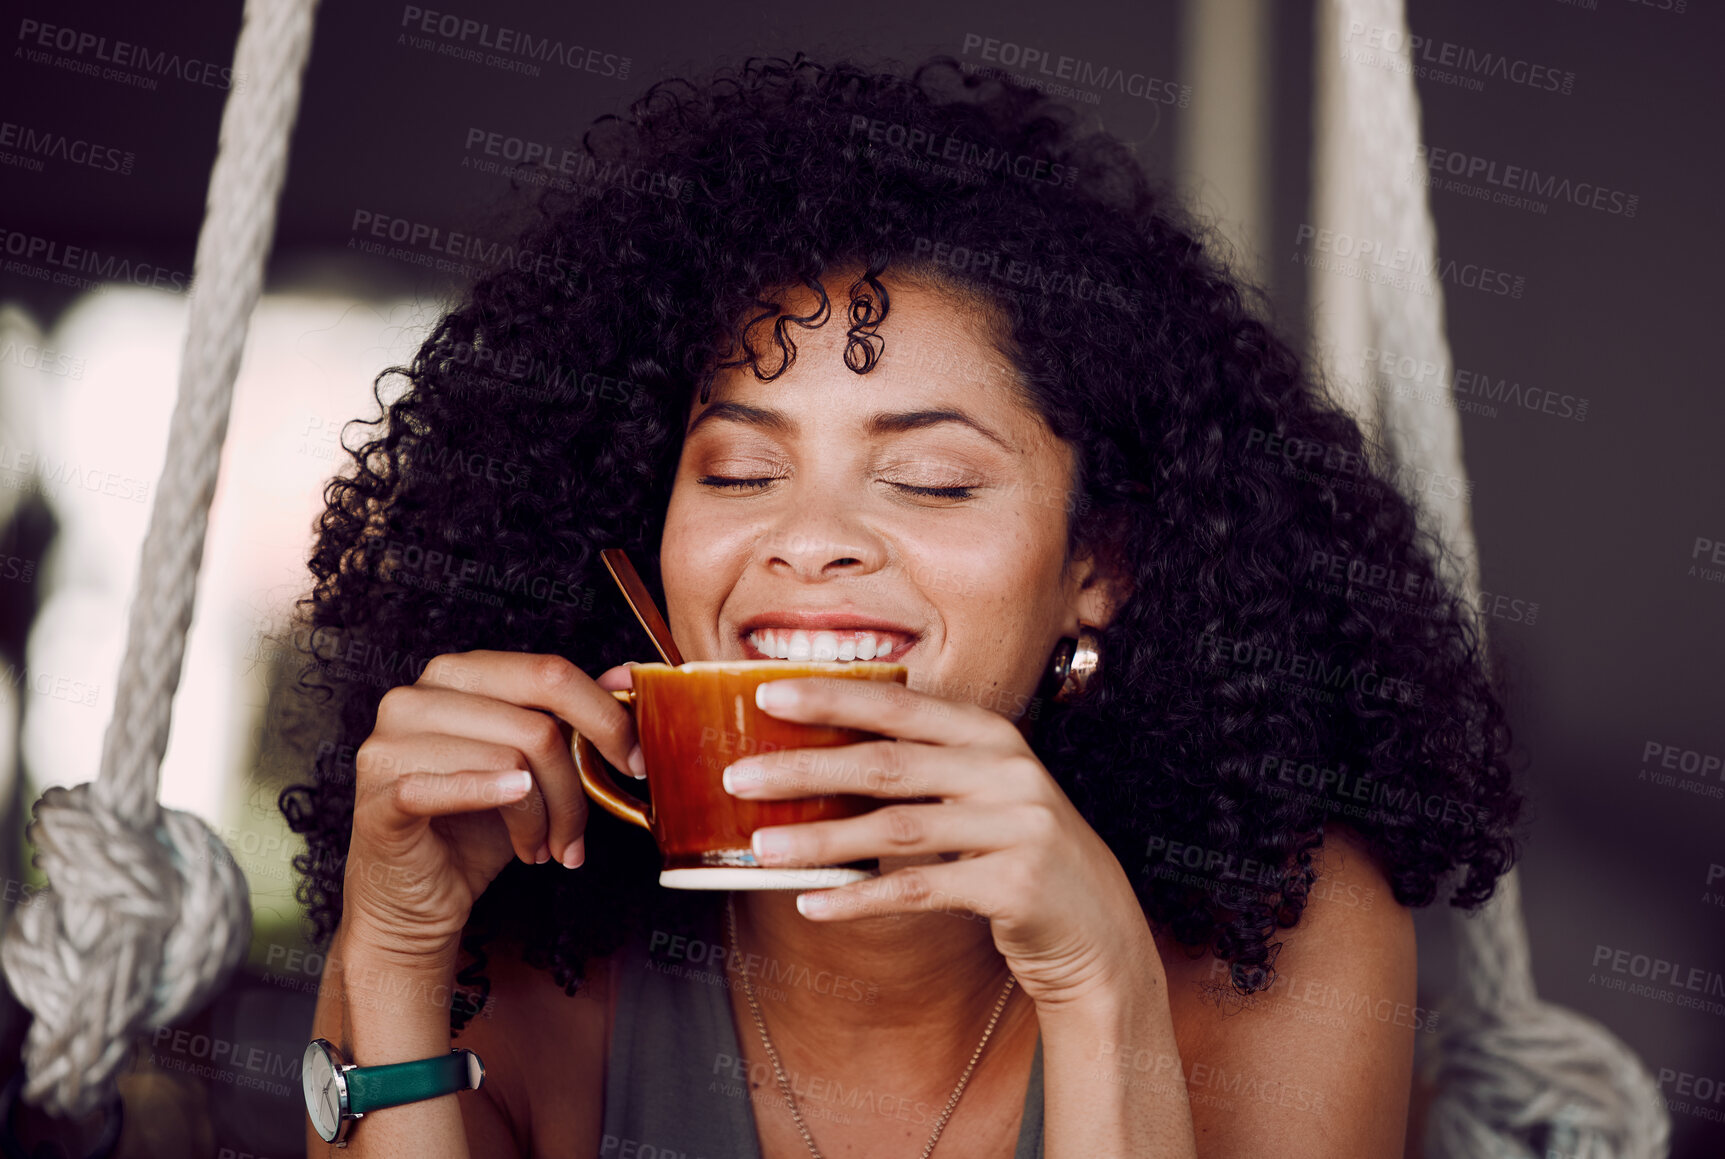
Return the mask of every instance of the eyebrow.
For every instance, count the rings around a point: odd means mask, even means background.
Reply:
[[[866,425],[870,435],[897,434],[947,423],[953,423],[969,427],[1008,451],[1017,452],[1006,440],[964,412],[949,408],[935,408],[904,412],[883,412],[872,415]],[[783,434],[794,433],[796,424],[782,411],[734,402],[723,401],[711,405],[692,421],[685,433],[685,439],[708,420],[726,420]]]

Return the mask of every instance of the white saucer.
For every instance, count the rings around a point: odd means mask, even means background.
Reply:
[[[661,870],[658,884],[667,888],[704,890],[820,889],[869,879],[879,875],[870,871],[838,867],[784,868],[754,868],[738,866],[717,866]]]

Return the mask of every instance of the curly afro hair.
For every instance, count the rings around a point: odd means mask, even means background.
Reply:
[[[704,82],[658,82],[622,116],[599,117],[580,139],[584,180],[538,194],[531,222],[437,325],[408,366],[384,371],[373,388],[384,413],[345,473],[328,484],[298,622],[307,658],[298,681],[338,707],[341,744],[320,744],[310,782],[284,789],[279,804],[309,848],[294,861],[316,942],[326,943],[339,923],[353,800],[352,747],[370,733],[383,691],[414,679],[432,655],[480,648],[563,654],[590,674],[641,655],[644,642],[601,569],[601,548],[625,547],[656,587],[658,549],[688,407],[729,366],[772,381],[796,356],[781,295],[807,286],[829,310],[823,274],[861,270],[850,286],[848,366],[866,375],[880,352],[886,271],[935,282],[992,306],[1030,402],[1078,459],[1069,545],[1102,545],[1128,577],[1130,593],[1101,638],[1105,662],[1084,698],[1032,704],[1034,751],[1131,876],[1148,921],[1231,966],[1234,988],[1248,994],[1270,984],[1280,931],[1297,924],[1312,889],[1326,824],[1349,826],[1373,852],[1400,904],[1479,906],[1514,860],[1522,799],[1511,783],[1510,734],[1474,613],[1442,578],[1443,556],[1359,429],[1264,321],[1263,294],[1233,278],[1201,231],[1113,137],[1080,129],[1069,111],[1022,85],[967,76],[950,57],[935,58],[908,75],[806,60],[751,59]],[[595,808],[581,870],[510,863],[474,907],[464,938],[457,1030],[487,996],[486,948],[499,938],[574,994],[586,969],[666,904],[650,837]]]

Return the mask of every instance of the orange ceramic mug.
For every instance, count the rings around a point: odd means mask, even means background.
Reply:
[[[816,676],[906,683],[907,667],[889,662],[693,661],[676,667],[656,662],[631,666],[633,688],[613,694],[634,712],[650,800],[643,801],[627,790],[590,742],[576,732],[571,739],[572,755],[582,783],[589,795],[610,813],[649,830],[663,858],[660,885],[686,889],[807,889],[838,885],[875,876],[871,862],[831,867],[771,867],[759,865],[751,851],[751,838],[755,828],[855,816],[881,806],[885,800],[853,793],[780,800],[745,800],[734,797],[722,787],[722,769],[744,756],[783,749],[828,747],[878,739],[879,734],[853,729],[793,722],[771,716],[755,706],[755,687],[768,680]]]

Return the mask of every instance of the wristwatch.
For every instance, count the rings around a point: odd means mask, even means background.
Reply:
[[[468,1049],[452,1049],[448,1055],[400,1063],[364,1067],[344,1062],[338,1048],[326,1039],[315,1037],[307,1047],[302,1060],[302,1083],[308,1112],[320,1138],[345,1148],[352,1123],[372,1111],[481,1087],[485,1072],[479,1056]]]

